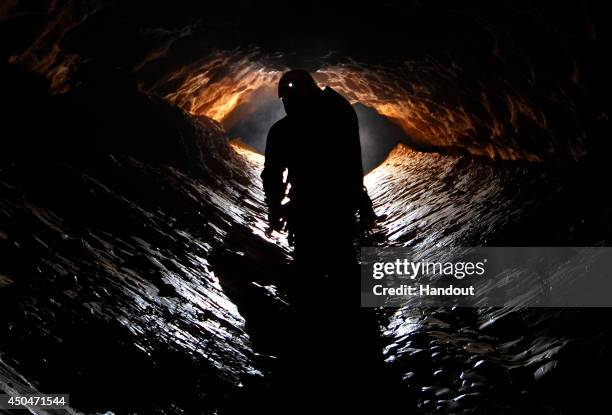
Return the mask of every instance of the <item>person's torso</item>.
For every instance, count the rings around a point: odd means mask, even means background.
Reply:
[[[291,198],[296,204],[308,209],[350,208],[352,196],[348,194],[349,189],[354,189],[359,178],[355,176],[354,165],[361,162],[359,153],[352,148],[358,143],[355,121],[352,117],[350,105],[341,97],[334,96],[335,92],[326,90],[319,101],[306,116],[298,118],[290,118],[286,126],[286,154],[288,170],[288,180],[291,186]]]

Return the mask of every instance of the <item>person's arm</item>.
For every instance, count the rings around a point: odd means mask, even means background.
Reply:
[[[363,172],[361,148],[358,119],[355,110],[351,106],[350,120],[351,118],[351,135],[352,139],[351,148],[354,153],[352,159],[356,161],[355,165],[353,167],[354,171],[353,175],[356,180],[355,185],[356,187],[355,192],[359,195],[357,201],[358,206],[357,207],[362,228],[367,229],[371,227],[375,223],[377,216],[374,211],[372,203],[366,188],[363,184]]]
[[[349,186],[349,195],[353,207],[359,214],[360,224],[363,229],[368,229],[374,224],[377,218],[373,208],[372,202],[363,183],[363,173],[359,125],[357,114],[355,110],[346,98],[343,97],[331,88],[327,87],[326,90],[330,97],[335,97],[341,109],[340,113],[343,118],[343,124],[346,128],[346,132],[343,136],[349,162],[347,175]]]
[[[283,173],[286,167],[285,156],[283,151],[280,133],[278,124],[274,124],[269,132],[266,143],[264,168],[261,175],[265,197],[265,201],[268,208],[268,220],[272,229],[279,230],[282,228],[281,206],[281,202],[284,196],[286,185],[283,181]]]

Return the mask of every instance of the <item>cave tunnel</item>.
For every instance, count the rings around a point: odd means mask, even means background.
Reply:
[[[37,394],[70,395],[61,410],[29,404],[30,413],[138,414],[331,413],[382,413],[565,414],[599,412],[606,407],[612,367],[610,291],[579,287],[580,306],[546,307],[550,295],[569,273],[593,269],[609,277],[606,257],[579,255],[603,255],[612,238],[611,204],[606,183],[610,176],[610,102],[609,23],[603,2],[450,1],[326,2],[171,2],[68,0],[49,2],[7,0],[0,3],[2,132],[0,159],[0,390],[3,397]],[[375,329],[360,337],[359,283],[347,278],[343,295],[354,299],[355,308],[324,308],[315,285],[308,290],[310,314],[296,313],[291,292],[297,273],[286,233],[270,230],[261,178],[268,130],[286,114],[276,92],[280,77],[292,67],[309,70],[319,87],[330,87],[351,103],[359,122],[364,183],[379,220],[355,239],[355,248],[410,249],[422,261],[445,249],[456,255],[460,247],[530,248],[554,259],[531,285],[520,280],[520,266],[511,267],[493,290],[516,293],[525,285],[529,306],[482,303],[474,307],[406,303],[401,306],[366,308]],[[303,141],[299,152],[316,168],[324,147]],[[506,262],[543,262],[534,254],[529,258],[507,256]],[[12,409],[0,401],[0,414]]]

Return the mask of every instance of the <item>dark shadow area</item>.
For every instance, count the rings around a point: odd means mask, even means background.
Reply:
[[[344,295],[331,281],[301,272],[297,266],[279,253],[273,244],[265,244],[247,228],[234,226],[220,249],[213,253],[211,263],[224,291],[246,319],[246,329],[258,353],[256,358],[265,374],[265,379],[246,384],[238,399],[228,401],[225,410],[235,414],[264,412],[277,415],[311,410],[323,413],[340,412],[353,405],[356,394],[360,395],[359,406],[370,411],[399,410],[416,410],[410,402],[379,399],[380,397],[402,391],[398,375],[382,366],[382,342],[377,333],[379,322],[374,310],[356,308],[354,299]]]

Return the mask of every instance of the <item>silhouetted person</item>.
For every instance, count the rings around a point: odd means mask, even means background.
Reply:
[[[302,267],[313,265],[310,271],[321,275],[325,274],[339,278],[339,274],[346,273],[346,267],[355,262],[352,243],[354,238],[357,212],[366,228],[375,218],[370,200],[363,186],[363,174],[357,115],[349,102],[330,87],[320,89],[310,74],[302,70],[292,70],[283,75],[279,82],[278,94],[282,101],[287,115],[272,126],[267,137],[264,171],[262,177],[269,213],[269,221],[272,229],[280,230],[286,225],[298,265]],[[289,201],[286,205],[280,204],[286,195]],[[287,180],[283,181],[283,172],[287,169]]]
[[[342,402],[339,384],[350,393],[363,392],[371,393],[368,382],[381,377],[374,372],[380,349],[376,349],[377,329],[372,310],[360,309],[360,273],[353,246],[358,214],[363,227],[369,227],[376,219],[370,199],[364,187],[358,122],[356,114],[349,102],[331,88],[320,89],[307,71],[293,70],[283,74],[277,91],[288,114],[272,126],[267,138],[264,170],[262,176],[269,216],[270,227],[276,230],[288,229],[298,270],[292,304],[298,310],[293,324],[282,335],[293,339],[288,360],[296,359],[294,366],[290,363],[284,367],[290,379],[280,384],[296,386],[294,372],[309,385],[305,393],[329,394],[328,398]],[[288,176],[283,180],[285,169]],[[290,201],[283,204],[285,197]]]

